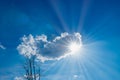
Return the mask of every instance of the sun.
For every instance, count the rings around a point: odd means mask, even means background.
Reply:
[[[71,42],[69,46],[68,47],[71,53],[73,54],[79,51],[81,47],[81,44],[80,44],[76,42]]]

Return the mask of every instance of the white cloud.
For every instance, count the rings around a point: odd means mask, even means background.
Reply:
[[[4,47],[1,43],[0,46],[1,49],[6,49],[6,47]]]
[[[52,41],[55,42],[58,40],[60,40],[60,39],[65,37],[69,35],[66,31],[65,33],[61,33],[61,36],[54,37],[56,38]]]
[[[22,38],[22,42],[21,43],[17,48],[17,49],[19,52],[21,54],[27,57],[31,58],[31,56],[36,54],[37,50],[36,42],[33,36],[30,34],[28,37],[24,36]]]
[[[44,42],[49,42],[47,40],[47,36],[43,34],[40,36],[35,36],[37,37],[34,39],[38,40],[42,40]]]
[[[25,80],[21,77],[15,77],[14,80]]]
[[[30,34],[29,36],[23,36],[21,40],[22,41],[21,44],[18,45],[17,50],[18,50],[20,54],[24,55],[26,57],[32,58],[30,57],[36,55],[37,57],[37,61],[40,60],[42,62],[49,60],[59,60],[66,57],[67,56],[71,54],[69,54],[70,50],[68,48],[68,44],[73,41],[77,41],[80,45],[81,43],[81,37],[80,33],[68,34],[70,33],[64,32],[66,33],[61,33],[61,35],[60,36],[56,36],[53,40],[49,40],[48,42],[47,37],[47,36],[43,34],[39,36],[35,36],[35,37]]]
[[[74,78],[78,78],[78,75],[73,75]]]

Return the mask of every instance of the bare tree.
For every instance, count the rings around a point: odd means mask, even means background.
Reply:
[[[32,58],[26,58],[26,60],[24,66],[23,65],[25,72],[25,77],[24,75],[25,79],[30,80],[40,80],[40,66],[37,65],[35,61],[35,56],[30,57]]]

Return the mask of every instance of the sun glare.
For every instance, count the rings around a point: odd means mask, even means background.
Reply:
[[[81,44],[79,44],[76,42],[71,42],[69,46],[68,45],[70,52],[71,50],[72,55],[73,54],[79,51],[81,47]]]

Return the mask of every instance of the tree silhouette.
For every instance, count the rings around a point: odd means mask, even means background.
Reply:
[[[40,74],[41,76],[40,71],[40,65],[37,65],[35,61],[35,58],[37,57],[33,56],[30,58],[26,58],[26,60],[24,66],[23,66],[25,71],[25,75],[24,78],[28,80],[40,80]]]

